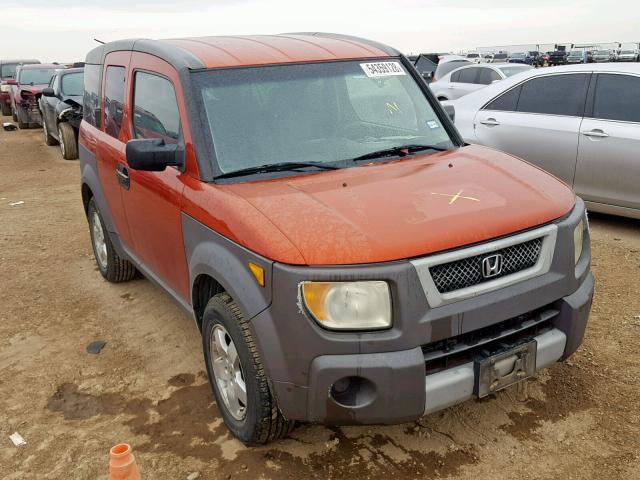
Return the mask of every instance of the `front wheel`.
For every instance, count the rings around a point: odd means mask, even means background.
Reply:
[[[239,440],[248,445],[256,445],[265,444],[283,437],[292,429],[294,423],[284,418],[279,409],[248,324],[235,301],[226,293],[221,293],[211,298],[205,309],[203,317],[203,347],[209,381],[222,416],[228,428]]]
[[[68,122],[61,122],[58,126],[59,141],[62,155],[65,160],[73,160],[78,158],[78,148],[77,137],[74,129]]]
[[[8,105],[3,101],[1,105],[1,112],[3,116],[10,116],[12,113],[11,107]]]

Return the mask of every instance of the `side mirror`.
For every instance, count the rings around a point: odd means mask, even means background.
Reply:
[[[491,83],[493,84],[502,81],[499,79],[495,79],[497,80],[493,80]]]
[[[49,97],[54,97],[55,95],[53,88],[49,87],[47,87],[42,90],[42,96]]]
[[[449,104],[446,104],[442,106],[446,114],[448,115],[452,122],[455,122],[455,109],[453,105]]]
[[[140,139],[130,140],[126,146],[126,156],[128,165],[134,170],[151,171],[164,171],[167,166],[183,167],[185,160],[185,154],[183,146],[176,144],[166,144],[164,139],[158,138],[154,139]]]

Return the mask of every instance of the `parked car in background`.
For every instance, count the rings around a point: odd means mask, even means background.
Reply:
[[[488,63],[507,63],[509,57],[507,53],[494,53],[496,54],[492,54],[491,58],[489,59]]]
[[[493,147],[517,156],[537,165],[567,182],[586,202],[590,210],[640,218],[640,165],[638,161],[640,144],[640,65],[616,63],[580,65],[534,70],[498,83],[449,103],[455,108],[455,124],[466,141]]]
[[[584,63],[584,51],[582,50],[570,50],[569,55],[568,54],[566,63],[569,64],[577,64]]]
[[[432,82],[436,82],[452,71],[462,66],[469,65],[473,65],[473,62],[468,61],[466,58],[456,55],[446,55],[441,57],[438,64],[435,72],[433,75]]]
[[[466,54],[466,59],[471,62],[474,63],[481,63],[482,58],[480,54],[475,52],[471,52],[471,53]]]
[[[12,101],[10,93],[12,89],[9,83],[10,80],[15,80],[16,68],[22,64],[35,64],[40,63],[39,60],[33,59],[15,59],[13,60],[0,60],[0,100],[1,112],[3,116],[8,116],[12,114],[12,108],[11,110]]]
[[[56,71],[60,66],[56,64],[34,64],[32,65],[22,65],[18,67],[16,75],[16,80],[12,82],[12,88],[11,92],[13,115],[18,123],[18,127],[22,129],[28,128],[33,124],[42,125],[42,119],[38,103],[42,90],[48,86]]]
[[[441,101],[455,99],[482,88],[490,84],[531,69],[533,67],[526,65],[502,64],[485,64],[481,65],[474,65],[461,67],[446,75],[442,79],[429,85],[435,96]]]
[[[571,356],[582,342],[593,297],[588,225],[583,203],[568,186],[540,169],[495,150],[464,144],[442,108],[408,60],[392,47],[350,36],[317,33],[259,36],[194,38],[162,41],[139,39],[103,44],[87,54],[80,159],[82,201],[98,270],[108,282],[133,280],[138,270],[161,286],[189,315],[202,336],[204,362],[219,414],[233,435],[249,445],[268,443],[288,434],[295,421],[332,424],[385,424],[415,421],[425,415],[476,397],[483,398],[535,375],[537,371]],[[182,358],[178,350],[167,347],[167,355]]]
[[[541,53],[541,66],[545,66],[545,65],[549,64],[550,58],[552,52]]]
[[[640,62],[640,50],[630,50],[621,50],[617,58],[617,61],[622,62]]]
[[[48,87],[43,89],[39,102],[40,109],[42,116],[42,121],[44,140],[47,145],[51,146],[59,144],[63,158],[69,160],[78,158],[78,133],[82,116],[82,107],[84,91],[84,68],[72,68],[60,70],[54,75]]]
[[[617,55],[614,50],[605,49],[607,50],[596,50],[592,56],[593,62],[599,63],[608,62],[615,62],[617,59]]]
[[[558,49],[552,52],[549,52],[548,65],[553,66],[563,65],[567,64],[568,58],[568,54],[566,50],[562,49]]]
[[[529,51],[527,52],[518,52],[514,53],[509,56],[508,63],[516,63],[529,65],[536,66],[540,66],[544,65],[540,52],[534,51]]]

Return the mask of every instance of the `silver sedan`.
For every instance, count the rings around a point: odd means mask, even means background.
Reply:
[[[485,64],[464,66],[454,70],[436,81],[432,82],[429,86],[439,100],[453,100],[483,88],[491,84],[527,70],[531,70],[533,67],[526,65],[504,64]]]
[[[636,218],[640,218],[640,96],[640,65],[615,63],[565,66],[534,70],[520,74],[446,104],[453,105],[455,112],[455,124],[466,141],[491,147],[513,154],[546,170],[568,183],[584,199],[591,210]]]

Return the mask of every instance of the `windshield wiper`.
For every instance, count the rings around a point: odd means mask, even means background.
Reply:
[[[427,150],[432,150],[440,152],[449,150],[449,148],[432,145],[414,144],[408,144],[406,145],[383,149],[375,151],[353,158],[352,161],[359,161],[394,156],[398,156],[403,157],[412,153]]]
[[[214,180],[228,178],[264,173],[284,171],[294,171],[306,168],[315,168],[323,170],[333,170],[341,168],[336,166],[317,162],[280,162],[282,163],[268,164],[253,167],[249,167],[221,174],[215,177]]]

